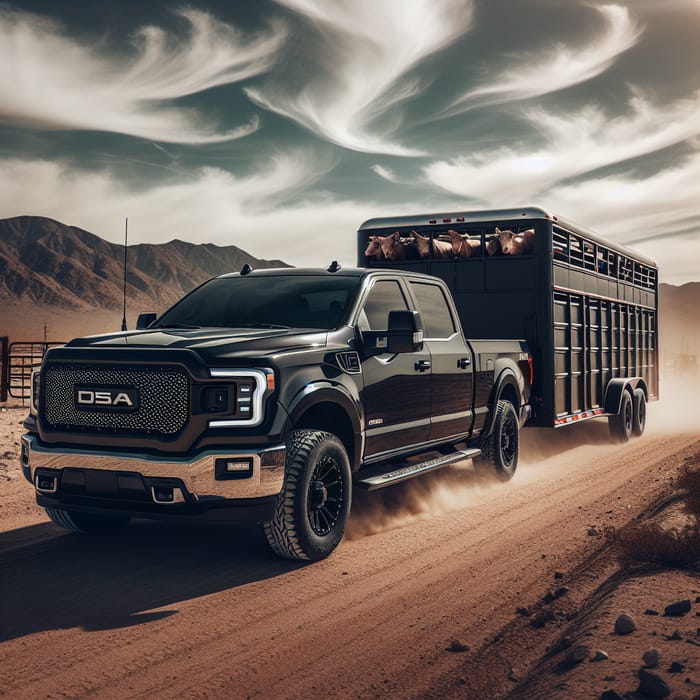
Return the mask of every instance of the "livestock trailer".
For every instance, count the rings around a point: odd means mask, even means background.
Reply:
[[[363,267],[408,269],[442,278],[452,291],[466,337],[477,339],[526,339],[533,358],[532,415],[529,425],[556,428],[598,416],[624,412],[624,392],[652,401],[659,396],[658,328],[658,270],[655,262],[615,243],[603,239],[579,225],[535,207],[518,209],[471,211],[371,219],[362,224],[358,231],[358,264]],[[506,255],[498,244],[505,230],[518,239],[529,238],[530,245]],[[419,254],[413,241],[425,243],[427,237],[431,242]],[[396,248],[386,245],[391,235]],[[447,243],[453,247],[445,254]]]

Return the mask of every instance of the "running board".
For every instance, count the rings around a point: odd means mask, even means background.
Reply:
[[[391,469],[386,472],[387,466],[373,467],[360,471],[354,482],[356,486],[369,491],[377,490],[441,468],[462,460],[470,459],[479,455],[483,452],[477,448],[463,449],[426,461]]]

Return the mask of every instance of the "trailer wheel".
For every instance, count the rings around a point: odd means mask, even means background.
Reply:
[[[510,480],[514,475],[517,467],[519,452],[519,421],[513,404],[506,400],[498,400],[496,407],[496,411],[493,429],[491,435],[484,441],[482,455],[473,459],[475,469],[481,473],[489,473],[493,474],[502,481]]]
[[[264,531],[271,549],[280,557],[295,560],[315,561],[327,557],[337,546],[342,538],[349,515],[351,502],[351,472],[348,458],[342,443],[333,434],[312,430],[300,430],[292,433],[287,442],[287,454],[283,489],[278,498],[274,519],[263,524]]]
[[[646,397],[644,391],[640,388],[636,388],[633,393],[633,418],[632,433],[636,436],[641,436],[645,430],[646,418]]]
[[[632,399],[629,391],[625,390],[622,394],[619,412],[608,417],[609,430],[614,440],[621,443],[629,441],[633,430],[634,414]]]
[[[51,507],[46,507],[45,509],[48,516],[53,522],[63,528],[77,532],[89,534],[104,534],[116,531],[127,525],[131,518],[104,515],[104,516],[65,510]]]

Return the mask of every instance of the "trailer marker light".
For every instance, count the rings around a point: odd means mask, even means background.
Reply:
[[[443,223],[451,223],[452,219],[450,218],[443,218]]]
[[[459,217],[454,220],[457,222],[465,222],[465,218],[463,217]]]
[[[432,219],[427,222],[430,224],[436,224],[438,220]]]

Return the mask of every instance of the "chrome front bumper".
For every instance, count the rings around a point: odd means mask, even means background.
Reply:
[[[209,450],[188,458],[178,459],[171,457],[159,458],[149,455],[113,451],[105,452],[42,445],[34,435],[26,434],[21,439],[21,460],[24,473],[34,486],[39,494],[55,494],[60,490],[60,476],[53,485],[38,480],[37,470],[51,470],[59,475],[64,469],[98,470],[126,474],[137,474],[147,479],[180,480],[189,496],[194,502],[212,499],[249,499],[277,495],[283,488],[286,449],[283,444],[257,450]],[[159,500],[154,490],[152,499],[158,503],[179,503],[184,495],[175,493],[170,501]],[[244,464],[248,464],[250,468],[246,472],[237,471]],[[234,469],[227,472],[229,462]]]

